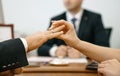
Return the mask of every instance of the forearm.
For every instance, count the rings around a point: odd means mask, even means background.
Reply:
[[[105,47],[98,46],[93,44],[82,41],[79,40],[79,42],[77,39],[76,44],[78,44],[73,47],[77,49],[78,49],[78,50],[87,56],[99,62],[110,59],[114,59],[115,58],[119,60],[120,62],[120,57],[119,53],[120,55],[120,50],[116,49],[112,49]]]
[[[27,37],[25,39],[28,45],[28,51],[26,52],[29,52],[39,47],[49,39],[49,36],[45,34],[48,32],[39,32],[35,34]]]

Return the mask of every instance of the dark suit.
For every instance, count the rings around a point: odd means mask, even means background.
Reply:
[[[8,70],[17,68],[22,67],[28,65],[28,64],[26,56],[25,48],[23,44],[20,39],[13,39],[15,40],[10,40],[2,42],[0,42],[0,72]]]
[[[102,46],[107,46],[107,47],[109,46],[109,42],[107,36],[105,32],[105,29],[104,29],[101,17],[101,15],[96,13],[91,12],[87,10],[84,10],[82,17],[82,19],[80,25],[79,32],[77,34],[80,39],[94,44]],[[51,47],[55,44],[59,46],[60,45],[65,45],[64,41],[56,39],[51,39],[53,40],[50,40],[41,47],[38,49],[38,55],[43,56],[49,56],[49,51]],[[63,19],[66,20],[66,12],[62,14],[52,18],[51,20],[59,20]]]

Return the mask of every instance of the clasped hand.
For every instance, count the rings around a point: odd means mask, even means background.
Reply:
[[[55,38],[57,38],[65,41],[67,45],[68,44],[70,46],[75,46],[79,40],[79,38],[78,38],[74,29],[73,24],[72,24],[69,22],[62,20],[58,20],[60,21],[52,21],[52,25],[49,29],[49,30],[53,30],[61,26],[64,26],[63,30],[62,28],[63,34],[60,35]]]
[[[64,40],[66,43],[67,44],[70,46],[75,46],[77,43],[79,39],[78,38],[74,29],[74,28],[72,24],[68,22],[63,20],[58,20],[60,21],[54,21],[53,20],[52,25],[48,30],[48,31],[43,32],[39,32],[33,35],[29,36],[25,38],[27,42],[28,46],[28,51],[26,52],[30,52],[30,51],[39,47],[44,43],[50,39],[54,38],[58,38]]]

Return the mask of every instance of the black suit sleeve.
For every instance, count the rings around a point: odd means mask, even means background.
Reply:
[[[15,40],[11,40],[5,41],[0,43],[0,72],[8,70],[17,68],[22,67],[28,65],[27,59],[26,56],[25,48],[23,44],[20,39],[13,39]]]
[[[98,15],[95,20],[94,22],[96,22],[92,25],[94,25],[94,29],[93,27],[94,33],[94,41],[96,45],[104,46],[109,47],[109,41],[104,28],[101,17],[102,16]]]
[[[54,39],[52,39],[48,41],[40,47],[38,49],[38,55],[41,56],[50,56],[49,52],[52,47],[54,44]]]

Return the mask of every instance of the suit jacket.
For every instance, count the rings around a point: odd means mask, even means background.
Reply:
[[[0,72],[8,70],[17,68],[22,67],[28,65],[27,58],[26,59],[26,54],[24,46],[20,39],[13,39],[15,40],[10,40],[2,42],[0,42]]]
[[[86,41],[97,45],[104,46],[108,47],[109,45],[109,41],[104,28],[103,25],[102,21],[101,16],[100,14],[94,13],[90,11],[86,10],[84,10],[82,17],[82,19],[80,23],[80,25],[79,32],[77,34],[80,39]],[[61,45],[65,45],[64,41],[63,40],[55,39],[51,39],[38,49],[38,55],[43,56],[49,56],[49,51],[54,44],[59,45],[57,46]],[[59,20],[63,19],[66,20],[66,12],[62,13],[62,14],[52,18],[51,20]]]

